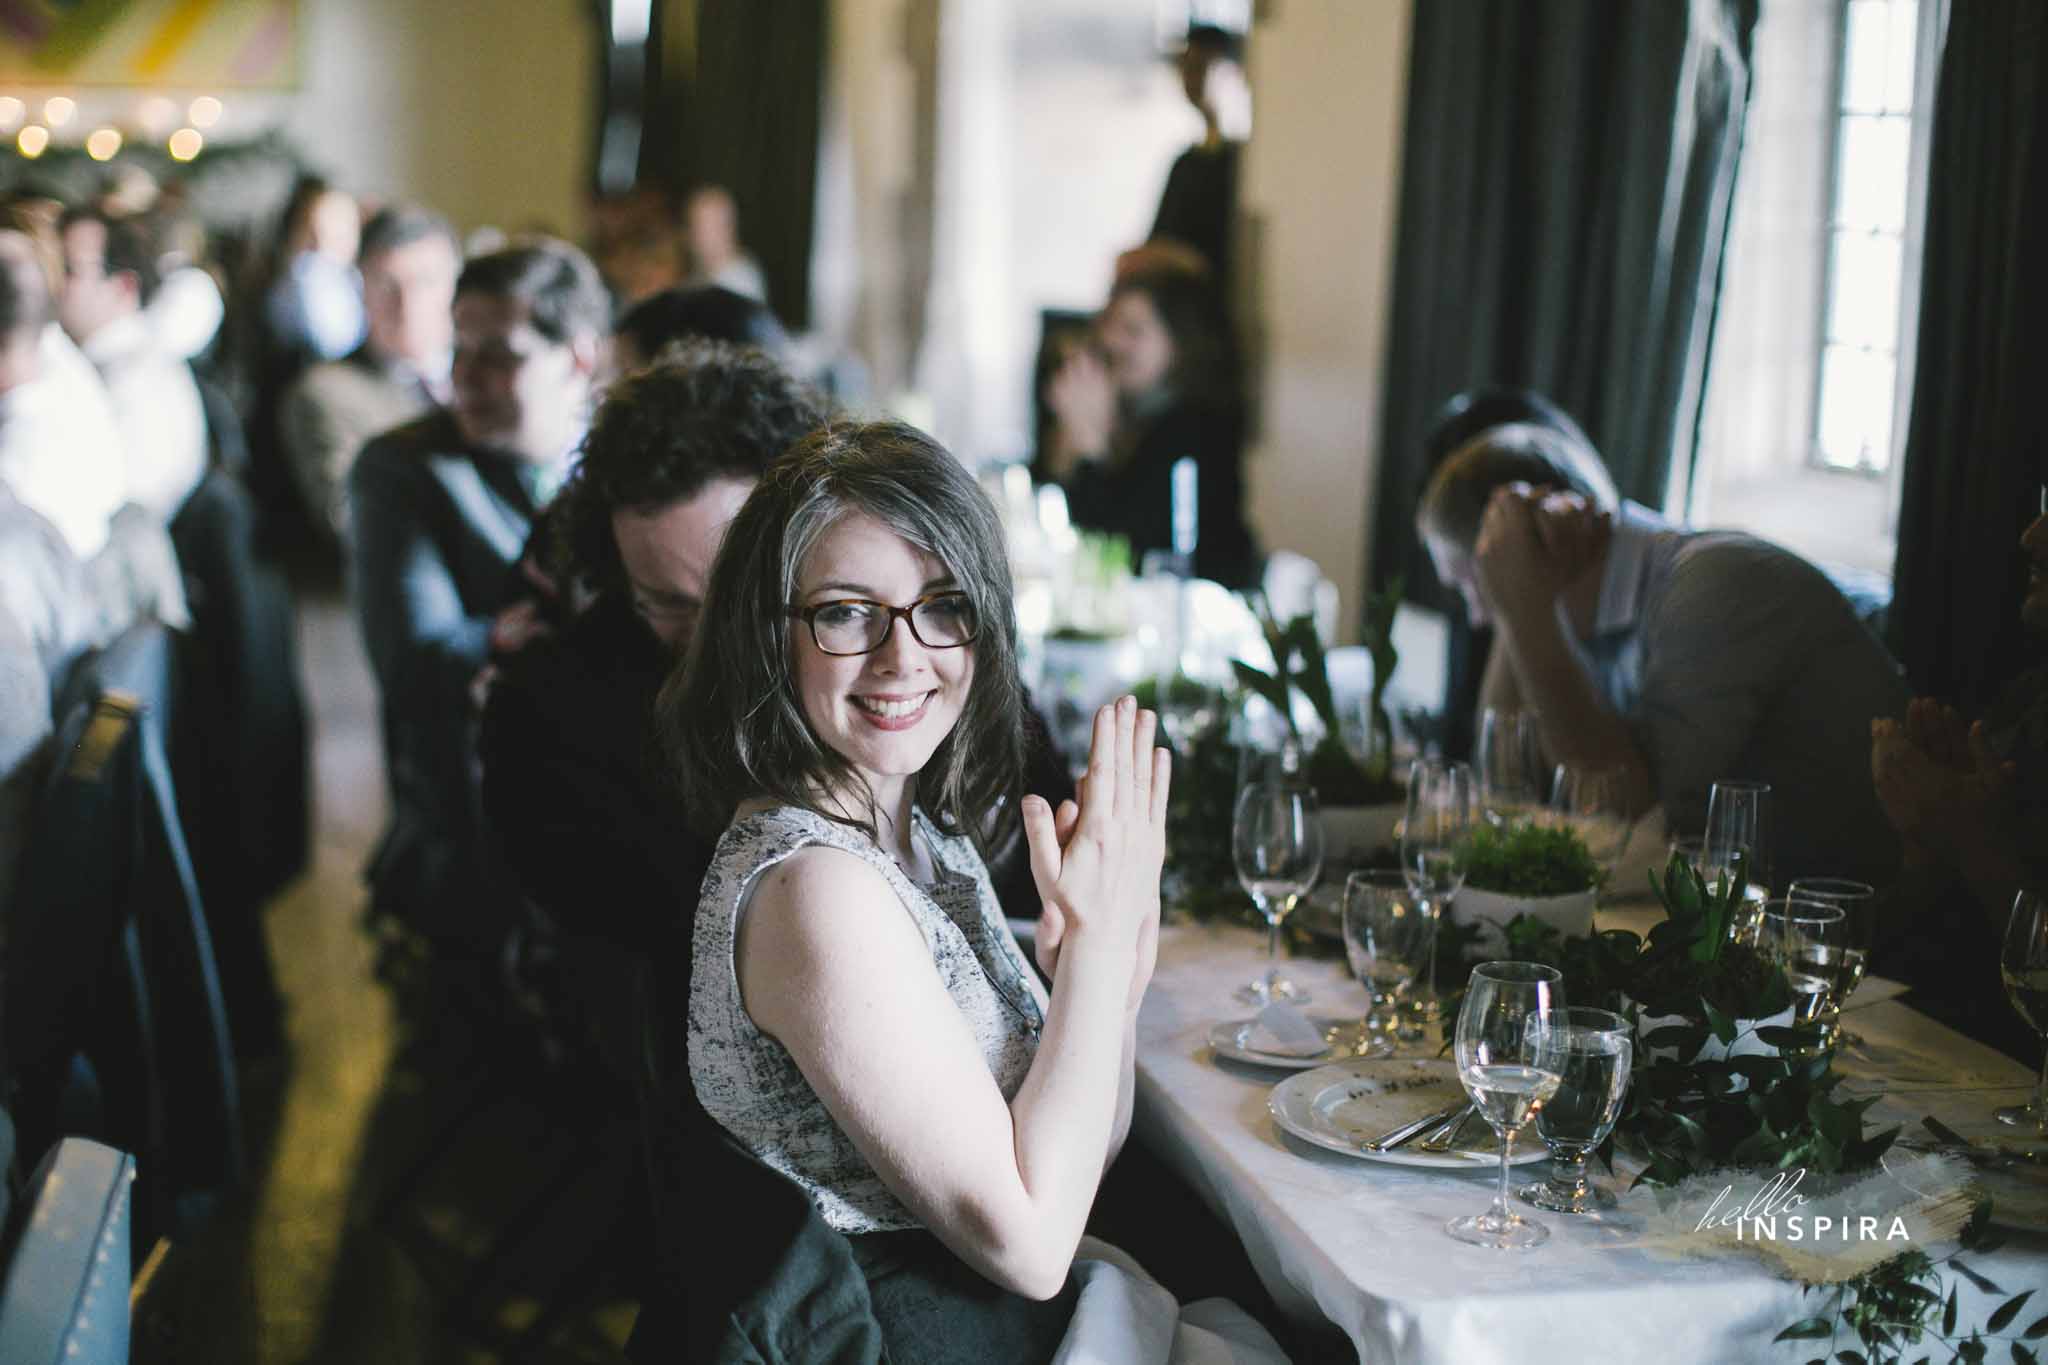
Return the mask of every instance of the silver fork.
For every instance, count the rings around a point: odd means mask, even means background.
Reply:
[[[1455,1116],[1417,1144],[1417,1149],[1433,1153],[1447,1152],[1457,1146],[1459,1136],[1477,1115],[1476,1105],[1468,1104]]]

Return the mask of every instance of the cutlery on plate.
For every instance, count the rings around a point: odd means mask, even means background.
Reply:
[[[1459,1114],[1418,1143],[1418,1150],[1436,1153],[1446,1152],[1457,1146],[1460,1136],[1478,1113],[1476,1105],[1468,1103]]]
[[[1378,1137],[1360,1143],[1361,1148],[1371,1152],[1380,1153],[1392,1150],[1455,1117],[1460,1109],[1469,1106],[1469,1101],[1461,1101],[1405,1124]]]

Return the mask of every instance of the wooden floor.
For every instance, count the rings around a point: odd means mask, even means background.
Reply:
[[[339,1363],[489,1362],[499,1357],[450,1325],[448,1286],[459,1279],[463,1262],[406,1251],[374,1214],[395,1173],[416,1154],[475,1068],[463,1041],[426,1036],[406,1050],[390,993],[372,977],[373,945],[361,926],[361,867],[384,823],[385,799],[374,690],[357,632],[343,602],[331,594],[301,602],[300,643],[313,728],[315,834],[311,867],[268,911],[266,928],[287,1009],[288,1055],[245,1081],[253,1167],[248,1190],[191,1245],[174,1249],[152,1314],[137,1323],[136,1361]],[[494,1211],[508,1207],[543,1179],[536,1155],[547,1145],[547,1117],[515,1107],[487,1114],[444,1165],[462,1177],[426,1185],[441,1197],[420,1202],[437,1240],[470,1250],[488,1243]],[[616,1305],[567,1330],[542,1359],[613,1360],[631,1320],[631,1305]],[[534,1307],[510,1295],[503,1323]],[[577,1243],[564,1235],[529,1258],[544,1263],[552,1249]]]

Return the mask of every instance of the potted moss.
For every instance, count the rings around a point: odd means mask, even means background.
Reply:
[[[1505,925],[1525,915],[1568,936],[1589,935],[1602,871],[1581,837],[1570,828],[1516,820],[1500,828],[1481,823],[1466,842],[1461,858],[1465,880],[1452,902],[1453,920],[1480,928],[1479,951],[1498,952],[1506,948]]]

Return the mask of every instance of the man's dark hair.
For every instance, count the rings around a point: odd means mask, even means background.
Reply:
[[[363,227],[358,248],[358,260],[365,263],[373,256],[432,238],[444,240],[459,259],[461,254],[460,243],[452,227],[444,217],[428,209],[412,205],[392,205],[377,212]]]
[[[1185,34],[1185,45],[1188,49],[1200,51],[1207,58],[1241,61],[1243,40],[1241,33],[1210,23],[1190,23]]]
[[[103,268],[107,277],[126,272],[136,277],[139,302],[148,303],[160,283],[160,252],[153,226],[144,216],[111,215],[94,206],[82,205],[69,208],[59,218],[59,237],[78,223],[98,223],[104,230]]]
[[[658,292],[633,305],[616,323],[615,334],[629,339],[640,356],[652,361],[671,344],[694,338],[755,346],[782,361],[788,348],[788,336],[769,308],[759,302],[718,285],[677,287]]]
[[[1463,391],[1446,401],[1436,414],[1424,439],[1425,470],[1435,470],[1447,457],[1489,428],[1510,424],[1523,424],[1547,427],[1592,450],[1592,443],[1574,419],[1550,398],[1535,390],[1517,387],[1490,387]]]
[[[551,342],[563,343],[578,335],[602,337],[610,330],[611,307],[608,293],[594,265],[582,251],[559,240],[541,239],[474,258],[465,265],[456,285],[456,296],[483,294],[516,300],[527,306],[534,329]]]
[[[791,375],[761,349],[698,339],[670,347],[654,363],[614,384],[596,412],[577,467],[548,515],[554,526],[553,569],[604,591],[624,588],[624,579],[611,518],[620,509],[649,514],[695,496],[717,477],[759,478],[774,460],[829,417],[824,397]]]

